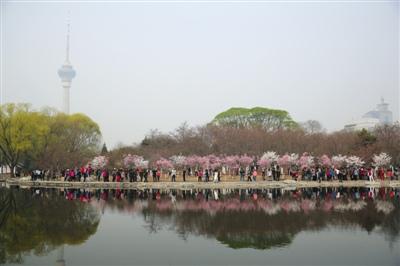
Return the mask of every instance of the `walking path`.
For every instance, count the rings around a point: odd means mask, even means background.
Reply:
[[[76,182],[54,181],[34,181],[19,179],[8,179],[4,182],[8,185],[14,185],[30,187],[63,188],[86,188],[131,189],[181,189],[185,190],[190,189],[246,189],[251,188],[256,189],[279,188],[287,188],[324,187],[387,187],[400,188],[400,181],[378,181],[374,182],[362,181],[345,181],[341,182],[337,181],[322,181],[321,183],[314,181],[295,181],[291,180],[273,181],[241,182],[234,181],[228,182],[221,182],[217,183],[211,182],[131,182],[133,183],[125,182],[118,183],[116,182]]]

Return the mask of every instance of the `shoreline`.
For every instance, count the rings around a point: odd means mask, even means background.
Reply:
[[[324,187],[355,187],[378,188],[383,187],[400,188],[400,180],[386,181],[377,181],[373,182],[365,181],[345,181],[341,182],[337,181],[323,181],[320,183],[316,181],[295,181],[291,180],[273,181],[265,181],[249,182],[243,181],[239,182],[235,181],[227,181],[215,183],[211,182],[143,182],[95,182],[91,181],[85,182],[48,181],[36,181],[13,179],[7,179],[1,183],[5,183],[8,186],[35,187],[52,188],[81,188],[104,189],[137,189],[141,190],[146,189],[177,189],[181,190],[200,189],[261,189],[284,188],[292,189],[301,188]]]

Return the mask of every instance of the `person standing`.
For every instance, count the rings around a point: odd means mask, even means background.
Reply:
[[[384,181],[385,177],[385,173],[382,167],[378,169],[378,178],[382,180],[380,181]]]
[[[218,173],[218,171],[216,170],[214,170],[214,175],[213,180],[215,183],[219,182]]]
[[[109,173],[107,169],[104,169],[102,173],[103,181],[104,182],[109,182]]]
[[[135,173],[133,169],[131,167],[128,171],[128,174],[129,182],[133,182],[134,181]]]
[[[277,181],[279,181],[282,173],[281,172],[282,169],[281,168],[279,165],[276,165],[276,173]]]
[[[149,170],[148,169],[144,169],[143,172],[143,176],[144,182],[148,182],[148,178]]]
[[[122,178],[121,172],[119,169],[115,174],[115,181],[117,182],[121,182]]]
[[[153,182],[156,182],[157,180],[157,171],[154,167],[152,170],[152,176]]]
[[[176,171],[174,167],[171,172],[171,182],[176,182]]]
[[[244,181],[245,171],[241,166],[239,169],[240,181]]]
[[[160,169],[157,169],[156,175],[157,179],[157,182],[161,182],[160,181],[161,172]]]
[[[255,182],[256,182],[257,175],[257,171],[255,167],[252,174],[252,181]]]
[[[367,173],[368,177],[368,178],[370,182],[374,182],[373,171],[373,169],[371,168],[368,169],[368,175]]]
[[[115,182],[116,178],[116,172],[117,172],[116,168],[114,168],[112,174],[112,182]]]
[[[186,180],[186,169],[183,169],[183,173],[182,178],[183,176],[183,182],[187,181]]]
[[[97,169],[96,172],[96,178],[97,182],[99,182],[101,177],[102,172],[101,169]]]

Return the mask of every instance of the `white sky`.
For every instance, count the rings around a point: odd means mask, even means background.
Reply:
[[[71,62],[77,72],[71,88],[71,112],[83,112],[99,123],[106,143],[110,148],[119,142],[127,144],[140,141],[149,130],[155,128],[169,132],[186,120],[190,125],[206,124],[218,113],[230,107],[248,107],[261,106],[288,110],[296,121],[317,119],[330,131],[338,129],[375,107],[383,96],[398,120],[399,80],[399,3],[395,1],[346,3],[342,2],[228,3],[40,3],[21,3],[2,0],[1,5],[1,67],[2,102],[30,102],[37,108],[48,106],[62,108],[62,90],[57,71],[64,61],[67,12],[71,11]]]

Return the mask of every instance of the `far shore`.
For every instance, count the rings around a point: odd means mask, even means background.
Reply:
[[[373,188],[385,187],[400,188],[400,180],[390,180],[372,182],[366,181],[347,181],[339,182],[338,180],[317,182],[318,181],[301,181],[287,180],[289,179],[278,181],[259,181],[255,182],[239,181],[205,182],[196,182],[190,181],[184,182],[180,181],[176,182],[165,181],[157,182],[99,182],[95,181],[79,182],[53,181],[33,181],[25,179],[9,178],[2,181],[8,186],[34,187],[53,188],[81,188],[104,189],[137,189],[141,190],[146,189],[179,189],[183,190],[196,189],[270,189],[275,188],[290,189],[314,187],[375,187]]]

